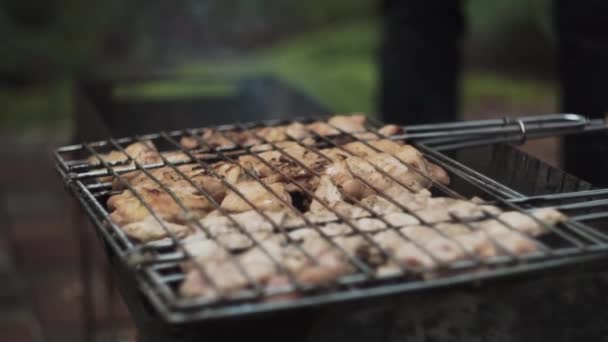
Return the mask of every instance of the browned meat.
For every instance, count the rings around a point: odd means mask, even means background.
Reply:
[[[338,189],[332,182],[328,176],[322,176],[317,189],[314,194],[316,198],[312,200],[309,212],[314,215],[320,215],[323,217],[332,216],[336,212],[344,217],[354,219],[369,216],[370,214],[362,207],[345,202],[340,191]]]
[[[231,191],[230,190],[222,202],[221,207],[229,211],[236,212],[248,211],[252,209],[245,199],[253,203],[258,210],[283,210],[285,206],[280,199],[289,203],[291,199],[290,195],[285,191],[285,187],[283,183],[276,183],[267,185],[273,192],[268,191],[262,184],[256,181],[241,181],[235,186],[241,194]]]
[[[108,200],[107,205],[112,212],[110,216],[115,223],[119,225],[140,221],[147,217],[150,214],[141,201],[129,190],[125,190],[120,194],[111,196]],[[152,186],[148,184],[144,184],[136,187],[135,189],[143,199],[161,218],[171,222],[183,222],[183,210],[178,204],[169,194],[158,187]],[[172,185],[170,189],[189,211],[197,215],[202,215],[210,211],[214,208],[211,202],[206,198],[198,193],[196,189],[183,181]]]
[[[115,166],[112,167],[114,171],[119,172],[127,170],[133,167],[134,163],[132,162],[127,163],[128,159],[127,154],[134,160],[143,165],[153,164],[161,162],[159,155],[154,145],[150,140],[144,143],[139,142],[131,144],[125,148],[126,154],[121,151],[114,150],[106,154],[100,154],[101,159],[95,156],[90,156],[87,161],[91,166],[101,166],[101,160],[105,162]],[[130,179],[140,174],[139,170],[138,171],[123,173],[122,177],[126,179]],[[99,181],[104,182],[112,180],[112,176],[100,177]]]
[[[348,143],[344,147],[348,152],[336,148],[321,151],[335,162],[326,168],[326,174],[330,175],[335,184],[349,195],[356,198],[364,198],[375,193],[374,189],[384,192],[390,189],[394,192],[418,192],[431,186],[433,179],[443,184],[449,183],[449,177],[442,169],[426,161],[419,152],[409,145],[400,145],[387,140],[372,141],[372,143],[384,142],[374,147],[388,152],[378,152],[361,142]],[[367,186],[366,182],[373,185],[372,189]]]
[[[431,254],[436,258],[445,263],[453,262],[453,261],[461,259],[465,257],[465,251],[453,240],[444,237],[435,230],[428,227],[416,225],[413,225],[402,228],[401,231],[403,235],[422,246]]]
[[[313,178],[315,172],[320,172],[329,162],[317,154],[309,150],[294,142],[283,142],[276,145],[283,151],[275,150],[267,151],[259,153],[257,157],[253,155],[247,155],[239,157],[239,162],[241,165],[269,183],[280,182],[288,182],[290,178],[300,182],[300,184],[310,190],[314,190],[318,181]],[[298,187],[289,183],[290,191],[299,191]],[[265,162],[261,161],[261,157]]]
[[[209,239],[203,234],[199,232],[188,236],[182,240],[182,243],[187,252],[201,262],[209,258],[226,257],[226,251],[219,246],[215,240]]]
[[[318,187],[314,194],[321,202],[316,199],[312,201],[310,208],[311,212],[317,212],[327,210],[325,206],[333,207],[339,203],[345,203],[341,194],[337,187],[334,184],[328,176],[322,176]]]
[[[429,177],[442,184],[449,185],[449,177],[445,171],[439,167],[427,161],[421,153],[411,145],[405,145],[389,140],[384,139],[369,141],[368,143],[375,148],[394,157],[408,166],[417,170],[425,176]],[[365,157],[376,154],[378,153],[373,149],[360,142],[354,142],[346,145],[345,146],[348,150],[361,157]]]
[[[144,143],[139,142],[131,144],[125,148],[125,152],[133,159],[143,164],[156,163],[160,161],[157,150],[151,140]],[[106,154],[100,154],[101,159],[110,164],[125,162],[128,160],[127,156],[123,152],[114,150]],[[95,156],[91,156],[88,160],[89,164],[93,165],[97,165],[101,164],[100,160]]]
[[[419,224],[421,222],[413,216],[405,213],[399,212],[393,212],[385,215],[384,218],[388,223],[395,227],[401,227],[411,225]]]
[[[162,239],[168,236],[167,230],[171,231],[176,237],[182,238],[191,233],[191,229],[185,225],[177,224],[165,221],[162,222],[166,229],[156,219],[150,215],[146,215],[143,220],[127,224],[122,227],[122,229],[129,237],[145,242]]]
[[[416,270],[431,268],[437,265],[430,255],[419,248],[415,244],[403,240],[395,230],[388,230],[377,234],[374,236],[374,240],[384,249],[390,252],[396,260],[400,263],[396,266],[393,261],[379,269],[378,272],[381,275],[389,275],[399,273],[399,266],[403,266],[407,269]]]
[[[230,214],[232,220],[228,217],[216,211],[212,212],[204,218],[199,221],[213,236],[224,234],[239,232],[241,229],[251,233],[268,233],[273,231],[275,225],[280,226],[286,221],[289,215],[286,211],[265,211],[267,219],[256,211],[252,210],[248,210],[240,213]]]
[[[297,122],[284,126],[274,126],[261,128],[256,130],[255,133],[266,141],[273,142],[281,142],[286,141],[290,139],[297,140],[302,140],[306,138],[310,137],[310,133],[304,124],[298,123]]]
[[[379,129],[379,133],[386,136],[390,136],[404,133],[405,132],[403,128],[403,127],[395,125],[389,124],[390,125],[386,125]]]
[[[310,238],[303,241],[302,248],[315,258],[318,261],[317,265],[308,261],[302,264],[300,268],[295,269],[298,281],[306,285],[323,285],[336,279],[344,275],[351,273],[355,270],[352,265],[348,262],[347,257],[341,252],[324,240],[316,238]]]
[[[260,142],[250,132],[234,131],[229,130],[225,131],[219,131],[215,129],[205,129],[199,137],[185,136],[181,138],[180,143],[184,148],[193,149],[200,147],[207,148],[232,148],[237,146],[237,144],[243,146],[252,145]],[[204,142],[201,147],[201,141]]]
[[[521,213],[512,211],[513,212],[506,212],[498,216],[498,219],[514,229],[532,236],[536,236],[546,232],[547,229],[529,216]],[[553,208],[534,209],[531,213],[536,219],[549,225],[553,225],[565,221],[568,217]]]

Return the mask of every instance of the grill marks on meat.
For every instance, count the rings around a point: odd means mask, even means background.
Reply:
[[[182,223],[186,220],[184,211],[169,193],[160,188],[147,185],[143,185],[134,188],[139,195],[158,216],[167,221],[177,223]],[[130,190],[126,190],[120,194],[112,196],[108,199],[107,206],[113,212],[109,215],[116,224],[122,225],[143,220],[152,214],[149,211],[135,194]],[[213,209],[213,206],[207,198],[199,194],[194,187],[183,184],[171,187],[171,190],[182,203],[185,207],[187,211],[196,216],[201,216]],[[141,240],[148,240],[148,237],[136,237]]]
[[[475,221],[469,226],[457,223],[440,223],[434,228],[420,224],[412,216],[401,220],[401,228],[385,228],[378,232],[371,230],[364,232],[384,250],[390,253],[388,257],[361,235],[354,234],[348,225],[336,222],[323,225],[319,228],[349,255],[357,258],[375,270],[379,277],[399,275],[403,269],[413,272],[438,270],[443,265],[473,257],[485,259],[507,254],[524,255],[542,250],[539,244],[523,232],[507,226],[494,219]],[[269,251],[273,257],[284,265],[294,278],[303,285],[320,286],[357,271],[344,253],[333,246],[314,229],[305,227],[291,231],[286,235],[257,235],[256,240]],[[289,284],[285,271],[277,270],[271,259],[257,248],[256,246],[236,257],[251,274],[252,278],[264,286],[273,287]],[[230,294],[248,285],[230,261],[228,254],[220,254],[222,267],[217,268],[217,260],[208,261],[205,246],[191,250],[202,250],[205,257],[197,261],[210,265],[214,271],[221,272],[220,281],[223,290]],[[203,280],[201,275],[188,275],[187,280],[182,284],[181,291],[183,295],[210,295],[212,289]],[[546,224],[553,224],[563,221],[565,217],[553,209],[539,209],[532,212],[535,217],[547,219]],[[499,215],[519,219],[528,216],[514,212],[506,212]],[[315,259],[317,263],[310,260],[297,248],[296,244]],[[542,225],[538,222],[528,231],[533,234]],[[362,218],[354,221],[357,226],[363,227],[362,221],[369,219]],[[285,219],[275,216],[273,220],[280,221]],[[199,273],[194,269],[190,269],[189,273]]]
[[[428,161],[414,147],[379,137],[366,130],[364,116],[335,116],[327,122],[295,123],[285,126],[255,128],[247,132],[206,129],[197,137],[184,137],[180,143],[187,148],[239,148],[250,145],[249,153],[236,156],[236,163],[220,161],[209,165],[210,171],[196,164],[157,167],[147,170],[150,175],[138,170],[123,174],[123,178],[157,215],[155,219],[133,192],[121,182],[113,181],[113,189],[122,193],[110,197],[107,202],[111,218],[129,237],[144,242],[159,240],[173,234],[212,278],[212,283],[204,278],[192,260],[182,263],[187,276],[179,288],[183,296],[217,297],[216,285],[223,295],[231,296],[252,285],[249,277],[267,290],[289,287],[293,279],[303,286],[324,286],[334,282],[339,278],[359,271],[351,259],[358,259],[381,277],[398,275],[403,272],[434,272],[453,262],[473,258],[485,259],[503,255],[524,255],[541,251],[543,247],[533,238],[548,231],[545,224],[557,224],[567,218],[552,208],[531,211],[532,217],[518,212],[505,212],[478,199],[466,200],[432,196],[428,190],[433,184],[447,185],[451,179],[444,170]],[[136,143],[125,148],[133,159],[145,165],[163,162],[153,143]],[[121,152],[111,152],[100,157],[118,169],[132,164]],[[339,147],[327,147],[312,151],[311,146],[319,141],[315,135],[332,136],[332,141],[345,140]],[[171,162],[190,162],[188,155],[178,151],[162,153]],[[379,131],[387,136],[403,133],[399,126],[386,126]],[[186,212],[163,187],[168,188],[186,208]],[[349,134],[367,142],[344,139]],[[90,165],[99,166],[99,159],[91,158]],[[184,173],[194,185],[179,174]],[[237,265],[247,271],[248,278]],[[317,227],[308,227],[309,221]]]
[[[284,183],[278,183],[268,184],[268,189],[258,182],[253,181],[245,181],[237,183],[235,187],[240,193],[230,190],[222,202],[221,207],[230,212],[242,212],[252,209],[251,203],[259,210],[269,210],[267,211],[281,210],[285,208],[284,202],[291,203],[290,195],[286,192]]]
[[[122,230],[130,237],[137,239],[143,242],[158,240],[168,236],[167,230],[173,233],[177,238],[183,238],[191,233],[191,229],[185,225],[177,224],[165,221],[157,221],[152,215],[147,215],[143,220],[139,220],[122,226]],[[162,228],[164,224],[166,228]]]

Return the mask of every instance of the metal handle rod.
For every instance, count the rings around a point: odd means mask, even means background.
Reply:
[[[408,138],[420,141],[437,149],[445,150],[504,142],[509,142],[522,143],[529,139],[535,139],[553,136],[571,134],[581,134],[595,132],[608,131],[608,125],[604,119],[594,119],[590,120],[585,118],[585,123],[561,123],[534,125],[525,124],[525,121],[517,121],[519,125],[519,129],[494,127],[490,130],[477,130],[477,133],[472,130],[463,130],[459,132],[443,132],[440,134],[435,134],[441,132],[434,132],[425,139],[425,136],[419,137],[412,135]],[[403,135],[398,137],[403,139]]]
[[[524,136],[520,135],[507,135],[492,137],[475,136],[469,137],[463,137],[443,138],[433,139],[428,141],[424,141],[428,146],[432,146],[435,150],[439,150],[443,151],[456,149],[501,143],[512,143],[521,144],[528,140],[571,134],[581,134],[604,131],[608,131],[608,126],[589,126],[582,129],[571,129],[548,131],[529,134]]]
[[[512,118],[466,121],[467,122],[447,123],[409,126],[403,127],[405,133],[392,136],[393,139],[408,139],[412,140],[433,138],[465,136],[494,135],[505,134],[515,134],[524,135],[528,133],[533,133],[547,131],[553,131],[572,128],[583,128],[589,124],[590,120],[583,116],[576,114],[552,114],[546,115]]]
[[[588,119],[581,115],[569,113],[562,113],[560,114],[550,114],[531,116],[524,116],[516,118],[517,119],[507,117],[503,118],[495,119],[473,120],[457,122],[438,123],[434,124],[413,125],[404,127],[407,132],[426,131],[433,131],[451,129],[464,129],[499,126],[514,122],[516,120],[520,120],[527,124],[537,123],[564,122],[584,123]]]

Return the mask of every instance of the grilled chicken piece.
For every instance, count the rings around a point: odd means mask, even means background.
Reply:
[[[522,233],[516,230],[513,230],[509,228],[502,223],[496,220],[487,220],[478,222],[470,224],[475,228],[486,233],[493,238],[497,245],[504,249],[509,253],[516,255],[525,255],[531,253],[540,251],[541,247],[538,243],[527,237]]]
[[[430,254],[436,259],[444,263],[448,263],[465,258],[466,254],[465,250],[460,245],[454,241],[444,237],[436,231],[428,227],[416,225],[412,225],[403,228],[400,230],[404,236],[424,247],[424,250]]]
[[[327,210],[326,206],[331,208],[340,203],[346,204],[343,200],[342,195],[338,189],[330,179],[328,176],[322,176],[318,187],[314,194],[321,202],[316,199],[313,200],[310,206],[310,212],[318,212]]]
[[[494,245],[514,255],[523,255],[535,252],[541,251],[542,247],[536,242],[525,235],[536,236],[545,232],[544,228],[537,222],[528,216],[517,212],[507,212],[499,215],[498,221],[493,219],[473,222],[468,226],[462,224],[454,223],[450,224],[444,223],[437,225],[437,228],[449,236],[454,237],[466,247],[477,244],[477,250],[473,250],[483,257],[489,257],[502,253],[488,246],[491,237]],[[546,224],[554,224],[565,220],[565,216],[554,209],[548,208],[544,209],[538,209],[530,213]],[[484,234],[489,240],[484,242]],[[483,253],[479,253],[480,249]]]
[[[288,203],[291,203],[291,197],[285,190],[285,185],[282,183],[276,183],[267,185],[273,192],[268,191],[260,182],[254,181],[243,181],[236,184],[236,187],[241,194],[238,194],[233,191],[229,191],[227,195],[221,203],[221,207],[232,212],[239,212],[251,210],[252,208],[245,199],[249,201],[259,210],[281,210],[286,208],[280,199]]]
[[[170,235],[167,230],[172,232],[177,238],[182,238],[191,233],[191,229],[184,225],[163,221],[159,222],[152,216],[148,215],[143,220],[126,224],[120,228],[130,237],[138,240],[142,242],[147,242],[164,238]]]
[[[386,136],[390,136],[404,133],[405,131],[403,127],[391,124],[384,126],[378,130],[379,133]]]
[[[256,134],[261,137],[266,141],[273,142],[283,141],[287,140],[286,131],[285,126],[276,126],[274,127],[264,127],[256,130]]]
[[[330,149],[324,152],[329,157],[333,160],[342,160],[353,154],[364,159],[381,153],[385,153],[395,158],[399,163],[403,163],[409,167],[417,170],[420,177],[424,178],[426,182],[430,182],[429,178],[441,184],[445,185],[449,184],[449,177],[445,171],[438,166],[427,161],[421,153],[411,145],[405,145],[386,139],[372,140],[365,142],[353,142],[343,145],[343,150],[337,149]]]
[[[411,191],[416,192],[427,187],[429,185],[418,175],[410,171],[408,167],[398,161],[387,154],[377,154],[366,157],[366,159],[352,156],[347,158],[344,162],[349,172],[359,180],[364,179],[371,187],[365,186],[362,192],[358,186],[355,187],[346,185],[350,189],[357,189],[350,194],[364,197],[380,192],[385,192],[391,188],[399,188],[403,191]],[[341,184],[348,184],[346,181]]]
[[[100,159],[96,156],[90,156],[87,161],[91,166],[102,166],[101,160],[111,165],[114,171],[119,172],[133,168],[134,163],[132,162],[127,163],[129,155],[134,160],[143,165],[152,164],[162,162],[155,147],[151,141],[147,141],[143,143],[139,142],[131,144],[125,148],[126,154],[121,151],[114,150],[106,154],[100,154]],[[130,179],[140,174],[140,170],[131,172],[123,173],[121,176],[126,179]],[[113,178],[110,176],[105,177],[100,177],[99,181],[104,182],[109,181]]]
[[[315,122],[308,125],[308,129],[322,136],[328,136],[340,134],[340,130],[349,133],[361,132],[365,131],[365,125],[367,118],[363,115],[338,115],[330,118],[327,122]]]
[[[254,129],[254,133],[243,131],[220,131],[213,129],[205,129],[199,138],[188,136],[183,136],[179,143],[185,148],[192,149],[200,147],[199,140],[204,141],[207,146],[213,148],[229,148],[236,147],[235,143],[242,146],[247,146],[261,143],[262,141],[256,137],[256,135],[263,140],[271,142],[283,142],[291,139],[296,140],[304,140],[311,137],[310,131],[313,131],[320,135],[334,135],[340,133],[325,122],[317,122],[307,125],[296,122],[288,125],[272,126]],[[349,116],[335,116],[329,119],[329,123],[347,132],[360,132],[365,130],[364,125],[366,118],[362,115],[353,115]]]
[[[272,150],[259,153],[258,156],[251,155],[247,155],[239,157],[239,163],[245,168],[250,170],[268,183],[281,182],[287,182],[291,178],[298,182],[307,189],[312,190],[316,187],[317,181],[313,177],[315,172],[320,172],[329,162],[317,154],[309,150],[294,142],[281,142],[276,144],[281,150]],[[298,187],[288,182],[290,191],[299,191]]]
[[[207,174],[207,171],[195,165],[181,165],[176,167],[177,169],[192,181],[193,185],[188,181],[177,171],[170,167],[164,167],[148,170],[152,177],[143,172],[132,178],[127,180],[130,185],[136,187],[147,186],[160,188],[159,182],[169,188],[192,188],[192,192],[196,190],[196,186],[200,188],[217,201],[221,201],[226,193],[226,189],[221,180],[216,177]],[[127,188],[123,182],[116,180],[113,183],[113,190],[122,190]]]
[[[106,154],[101,154],[100,156],[103,161],[112,164],[124,162],[128,160],[127,154],[133,159],[143,164],[156,163],[160,161],[157,150],[151,141],[146,141],[145,143],[139,142],[131,144],[125,148],[126,155],[122,151],[114,150]],[[98,165],[102,162],[95,156],[91,156],[88,160],[89,164],[94,165]]]
[[[275,267],[271,260],[258,246],[237,256],[232,256],[226,253],[218,253],[220,254],[196,260],[203,266],[206,272],[211,278],[216,287],[225,294],[229,295],[239,290],[246,288],[249,284],[248,276],[255,281],[262,282],[276,272]],[[208,282],[194,265],[190,264],[184,266],[189,270],[184,281],[180,287],[180,293],[184,296],[189,297],[194,296],[213,297],[217,296],[212,284]],[[269,252],[272,257],[280,257],[282,237],[277,236],[269,239],[262,242],[262,246]],[[244,274],[242,269],[247,270]]]
[[[326,240],[315,238],[303,240],[302,248],[315,259],[318,263],[313,263],[307,260],[300,268],[296,270],[296,277],[299,282],[305,285],[323,285],[334,281],[340,277],[351,273],[355,271],[354,267],[350,264],[345,254],[329,244]]]
[[[323,285],[353,271],[352,267],[347,261],[345,256],[323,240],[315,239],[306,240],[302,243],[302,247],[316,262],[309,259],[299,249],[292,245],[285,245],[283,240],[270,238],[261,243],[274,259],[282,264],[301,285]],[[256,247],[238,256],[239,261],[255,281],[270,284],[274,286],[278,283],[282,285],[289,284],[286,274],[280,271],[266,253]],[[229,258],[212,259],[206,258],[205,264],[208,273],[213,274],[215,283],[228,295],[249,285],[246,279]],[[180,287],[180,291],[183,296],[214,296],[213,288],[203,278],[197,269],[192,269],[188,272],[185,280]]]
[[[318,186],[314,194],[316,198],[312,200],[310,207],[310,213],[313,215],[321,215],[322,217],[335,216],[335,213],[347,219],[354,219],[369,216],[371,214],[361,207],[345,202],[341,193],[328,176],[322,176]],[[316,220],[316,218],[312,217],[310,218]]]
[[[353,133],[358,132],[365,131],[365,124],[367,120],[366,115],[357,114],[355,115],[339,115],[331,117],[328,121],[329,124],[349,133]]]
[[[302,140],[307,138],[311,136],[305,125],[297,122],[295,122],[288,125],[280,126],[274,126],[266,127],[255,130],[256,134],[266,141],[271,142],[282,142],[286,141],[290,139],[297,140]]]
[[[385,263],[388,257],[376,246],[372,243],[373,239],[367,240],[361,235],[355,235],[353,236],[341,236],[334,238],[335,242],[351,255],[366,263],[369,267],[377,267]]]
[[[357,220],[355,224],[359,231],[366,232],[374,232],[387,228],[387,224],[382,220],[375,218],[361,218]]]
[[[348,225],[344,223],[341,223],[333,222],[324,225],[319,229],[328,236],[337,236],[344,235],[348,234],[352,232],[352,228]]]
[[[338,218],[335,213],[332,212],[328,210],[320,209],[320,210],[315,212],[313,211],[309,211],[305,213],[304,212],[304,217],[306,217],[310,222],[315,223],[324,223],[336,221],[338,220]]]
[[[295,140],[303,140],[307,138],[311,137],[311,133],[310,133],[305,125],[301,123],[295,122],[291,124],[286,126],[285,133],[288,138]]]
[[[239,232],[232,232],[225,234],[221,234],[214,237],[216,239],[224,246],[231,251],[236,252],[242,251],[255,246],[255,241],[259,241],[264,240],[272,236],[272,232],[256,232],[250,233],[251,237]]]
[[[372,195],[366,197],[361,200],[361,203],[372,210],[376,213],[382,215],[393,213],[399,213],[403,211],[399,207],[383,197],[378,195]]]
[[[233,263],[229,261],[229,257],[217,256],[219,257],[211,257],[198,263],[204,270],[207,276],[211,278],[211,282],[203,276],[199,270],[192,265],[190,270],[187,272],[184,280],[180,286],[180,292],[183,297],[200,297],[208,299],[216,298],[221,294],[230,293],[246,287],[248,283],[246,277],[239,268]]]
[[[557,223],[566,221],[567,217],[558,211],[552,208],[535,209],[528,214],[512,211],[499,214],[497,219],[488,219],[475,222],[471,222],[470,226],[482,230],[489,230],[497,232],[501,232],[505,229],[522,234],[533,236],[537,236],[546,232],[544,225],[553,225]],[[449,235],[456,235],[468,232],[470,227],[460,223],[443,223],[436,226]],[[458,216],[466,220],[484,218],[479,212],[485,206],[479,206],[476,208],[470,206],[474,210],[470,212],[464,211]],[[470,202],[460,201],[454,202],[463,207],[465,202],[469,208]],[[533,219],[531,216],[535,217],[539,222]],[[415,213],[420,214],[421,210]],[[493,210],[498,210],[492,206]],[[444,216],[441,214],[434,216]],[[442,222],[437,219],[436,222]],[[426,209],[425,212],[430,209]]]
[[[484,213],[478,205],[466,201],[445,197],[440,198],[431,198],[427,200],[424,206],[420,209],[412,209],[415,213],[423,222],[428,223],[448,222],[460,219],[476,219],[484,217]]]
[[[181,138],[180,143],[184,148],[190,149],[194,149],[199,147],[215,149],[220,148],[234,148],[238,145],[245,146],[251,145],[259,143],[259,140],[254,137],[250,132],[229,130],[223,131],[219,131],[215,129],[206,129],[201,133],[200,137],[185,136]],[[201,147],[201,141],[203,142]]]
[[[389,189],[397,193],[406,191],[417,192],[430,187],[433,179],[443,184],[449,183],[449,178],[442,169],[428,162],[412,147],[407,145],[403,146],[387,141],[391,144],[397,146],[395,156],[389,153],[379,152],[360,142],[351,143],[344,146],[351,154],[337,148],[320,151],[335,162],[326,168],[325,173],[331,176],[333,181],[347,194],[355,198],[363,198],[374,194],[376,190],[385,192]],[[371,188],[365,183],[372,184]]]
[[[429,269],[435,267],[436,263],[430,255],[411,242],[404,241],[402,237],[394,230],[387,230],[377,234],[372,238],[384,249],[391,253],[394,259],[399,260],[397,265],[392,261],[388,264],[378,269],[378,275],[387,275],[398,274],[400,271],[400,266],[413,270]]]
[[[180,139],[180,145],[185,148],[188,149],[194,149],[200,146],[197,138],[189,136],[185,136]]]
[[[251,249],[233,258],[237,260],[247,272],[251,279],[262,284],[277,276],[284,276],[286,271],[292,274],[311,264],[301,252],[292,246],[286,245],[284,239],[278,235],[260,242],[264,249],[257,247]],[[242,272],[236,267],[230,257],[223,256],[218,258],[206,259],[204,264],[216,285],[224,292],[229,295],[248,286],[249,282]],[[191,269],[180,288],[180,292],[185,296],[214,296],[212,287],[202,276],[197,269]],[[279,269],[274,261],[283,265],[286,269]],[[310,276],[302,278],[309,281]]]
[[[226,256],[226,251],[220,247],[216,241],[208,238],[204,234],[200,233],[196,233],[186,237],[182,240],[182,244],[184,248],[191,256],[196,258],[200,263],[210,258],[217,258],[221,256],[224,257]],[[185,266],[188,268],[189,266]]]
[[[227,216],[215,211],[209,214],[199,222],[214,236],[221,234],[226,234],[245,230],[250,233],[265,232],[272,232],[275,226],[281,226],[287,219],[290,215],[284,211],[264,211],[265,217],[253,210],[249,210],[240,213],[230,214],[231,219]]]
[[[450,181],[448,174],[440,167],[426,160],[422,154],[417,149],[410,145],[404,145],[387,139],[369,141],[368,144],[374,147],[374,150],[367,146],[362,146],[363,143],[356,142],[345,145],[345,148],[354,149],[358,156],[364,157],[378,153],[375,149],[379,150],[396,158],[399,162],[404,163],[409,167],[418,170],[428,183],[429,178],[441,184],[447,185]]]
[[[518,212],[513,211],[504,213],[498,216],[498,220],[518,231],[533,236],[537,236],[546,232],[547,228],[538,222],[539,221],[547,225],[553,225],[567,220],[566,216],[560,212],[552,208],[544,208],[531,211],[530,213],[537,221],[528,215]]]
[[[367,197],[374,194],[374,191],[368,187],[364,181],[354,176],[349,167],[346,161],[338,161],[331,164],[324,172],[329,176],[335,185],[344,191],[345,194],[353,198],[359,199]]]
[[[158,214],[161,218],[170,222],[179,223],[184,221],[183,210],[173,198],[166,192],[162,189],[145,184],[134,188],[137,192],[154,212]],[[143,220],[150,214],[148,210],[140,200],[129,190],[125,190],[120,194],[111,196],[107,202],[108,208],[113,212],[109,215],[116,224],[122,225]],[[189,211],[196,215],[202,215],[212,210],[214,207],[208,199],[198,193],[197,189],[183,182],[172,184],[170,189]]]
[[[404,195],[400,194],[394,199],[410,211],[414,212],[416,216],[420,218],[423,222],[428,223],[448,222],[456,220],[469,220],[482,219],[486,217],[500,213],[500,209],[493,206],[476,204],[470,201],[463,200],[446,197],[440,197],[418,196]]]
[[[413,216],[405,213],[399,212],[393,212],[385,215],[384,218],[388,223],[395,227],[400,227],[419,224],[421,222]]]
[[[453,239],[459,243],[465,249],[471,254],[484,259],[489,258],[495,257],[502,254],[496,244],[491,240],[486,232],[482,231],[475,231],[467,234],[459,235],[453,237]]]

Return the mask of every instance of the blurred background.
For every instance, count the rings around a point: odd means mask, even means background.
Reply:
[[[0,233],[0,341],[81,341],[85,339],[131,341],[135,336],[129,317],[113,287],[92,229],[79,213],[52,167],[52,149],[73,141],[155,129],[159,122],[168,122],[163,128],[202,126],[224,120],[246,120],[323,112],[355,112],[377,113],[379,24],[377,0],[319,0],[125,1],[111,0],[99,1],[56,0],[43,2],[3,1],[0,6],[0,98],[0,160],[1,164]],[[464,54],[465,68],[461,84],[463,119],[550,113],[558,108],[550,1],[534,0],[489,1],[470,0],[465,3],[468,22]],[[527,144],[524,148],[553,165],[559,165],[558,142],[550,140]],[[95,122],[97,112],[106,116],[106,122]]]

